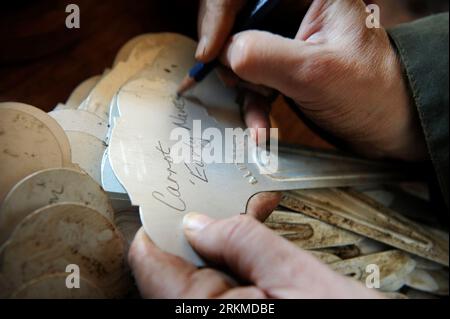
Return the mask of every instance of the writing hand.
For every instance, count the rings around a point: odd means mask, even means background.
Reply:
[[[381,28],[367,28],[366,21],[368,16],[364,2],[359,0],[314,0],[294,39],[289,39],[266,32],[248,31],[233,36],[221,54],[222,62],[244,80],[276,89],[296,102],[303,113],[320,126],[346,142],[355,151],[371,157],[387,157],[408,160],[422,160],[426,158],[426,147],[420,126],[403,73],[401,64],[385,30]],[[222,39],[226,39],[237,12],[244,5],[242,0],[203,0],[199,23],[201,39],[197,56],[200,60],[210,60],[223,49]],[[251,127],[268,127],[267,107],[251,107],[252,119],[246,123]]]

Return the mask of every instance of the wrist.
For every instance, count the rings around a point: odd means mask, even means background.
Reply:
[[[418,115],[403,67],[395,49],[385,36],[385,41],[379,40],[365,52],[372,52],[372,67],[362,78],[364,79],[356,89],[364,99],[358,98],[349,104],[354,106],[354,112],[344,112],[342,123],[353,123],[353,129],[347,129],[342,137],[348,142],[350,147],[356,152],[371,158],[388,158],[409,161],[424,161],[427,157],[427,150],[425,140]]]
[[[379,126],[378,133],[378,137],[374,141],[374,145],[381,157],[385,157],[410,161],[421,161],[426,159],[427,155],[427,150],[426,145],[417,111],[408,84],[402,64],[394,48],[390,46],[386,55],[383,68],[388,71],[383,88],[381,98],[381,107],[377,117],[373,119],[375,127]]]

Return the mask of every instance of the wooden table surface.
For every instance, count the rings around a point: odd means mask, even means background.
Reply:
[[[4,3],[0,12],[0,102],[15,101],[33,105],[49,112],[60,102],[65,102],[72,91],[79,83],[91,76],[103,73],[104,69],[111,66],[116,53],[128,40],[139,34],[153,32],[178,32],[196,39],[196,24],[197,8],[196,1],[170,0],[164,1],[152,0],[113,0],[103,1],[81,0],[76,1],[58,0],[18,0]],[[331,147],[302,123],[282,100],[278,100],[272,111],[274,125],[280,127],[280,136],[283,141],[322,148]],[[81,11],[81,29],[66,29],[65,24],[66,14],[65,9],[69,3],[77,3]],[[282,17],[300,13],[292,11],[283,13]],[[274,25],[285,25],[274,20]]]

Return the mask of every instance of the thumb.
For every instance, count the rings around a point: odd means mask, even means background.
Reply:
[[[287,241],[278,236],[251,217],[245,216],[238,216],[224,220],[213,220],[204,215],[192,213],[185,216],[183,223],[186,236],[191,245],[198,253],[211,262],[228,267],[234,273],[243,279],[255,284],[266,291],[273,287],[288,286],[293,282],[292,274],[298,269],[307,274],[301,281],[307,286],[313,283],[316,270],[326,267],[312,256],[302,251]]]
[[[226,47],[221,57],[222,63],[229,67],[240,77],[245,80],[255,84],[267,86],[275,89],[286,95],[291,96],[298,94],[298,87],[304,83],[308,84],[314,72],[314,59],[311,59],[317,50],[317,45],[296,39],[290,39],[267,32],[259,31],[246,31],[234,35]]]
[[[224,220],[213,220],[207,216],[191,213],[184,216],[183,225],[186,237],[194,249],[207,260],[217,264],[225,266],[236,275],[256,286],[270,298],[374,298],[380,296],[359,283],[344,277],[333,271],[310,254],[277,235],[251,217],[245,216],[238,216]]]

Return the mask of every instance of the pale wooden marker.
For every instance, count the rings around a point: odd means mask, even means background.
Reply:
[[[101,164],[103,155],[106,149],[104,142],[92,135],[86,133],[73,131],[66,131],[72,150],[72,161],[77,164],[87,173],[101,186]]]
[[[153,119],[144,116],[155,117],[150,106],[158,106],[166,104],[168,99],[172,99],[180,83],[195,62],[194,57],[196,42],[184,36],[178,36],[178,40],[167,44],[163,47],[151,65],[143,69],[122,87],[115,98],[115,105],[110,106],[116,114],[115,122],[110,124],[115,125],[121,118],[125,118],[140,122],[144,119],[159,124],[159,118]],[[237,97],[237,90],[225,87],[215,72],[204,79],[201,84],[196,86],[186,94],[186,99],[192,99],[202,106],[204,111],[215,120],[229,128],[245,127],[240,115],[240,108],[236,101]],[[166,112],[172,112],[172,121],[177,122],[176,117],[181,114],[175,114],[171,109]],[[143,109],[143,99],[148,101]],[[140,46],[134,51],[141,51]],[[178,110],[182,112],[187,110]]]
[[[133,50],[140,44],[143,48],[150,48],[154,47],[165,46],[171,43],[178,41],[182,36],[178,34],[174,33],[151,33],[149,34],[145,34],[139,35],[135,37],[130,40],[120,49],[116,55],[113,65],[113,67],[117,66],[119,63],[128,61],[132,55]]]
[[[54,109],[54,111],[63,110],[74,110],[78,108],[83,102],[87,97],[91,91],[102,77],[102,75],[98,75],[89,78],[79,84],[72,92],[68,99],[65,103],[59,103]]]
[[[86,133],[92,135],[101,140],[105,140],[107,133],[108,129],[108,125],[106,121],[94,114],[89,112],[80,110],[69,109],[67,110],[63,110],[53,111],[48,114],[57,121],[60,126],[66,131],[77,131]]]
[[[300,213],[289,212],[285,211],[274,211],[265,222],[266,225],[277,233],[303,249],[317,249],[331,247],[353,245],[359,243],[363,238],[360,236],[355,234],[338,228],[325,223],[319,220],[308,217]]]
[[[319,219],[325,222],[372,239],[385,244],[411,253],[444,265],[448,266],[449,258],[448,234],[427,228],[410,220],[361,193],[351,190],[329,189],[319,190],[285,191],[281,205],[292,210],[299,211],[311,217]]]
[[[128,61],[119,64],[97,84],[88,97],[79,109],[86,110],[96,114],[105,120],[109,120],[109,112],[111,101],[114,95],[125,83],[140,71],[146,67],[150,66],[152,62],[159,53],[162,48],[160,47],[154,47],[147,50],[141,50],[140,48],[136,48],[134,53]]]
[[[18,226],[10,238],[2,247],[0,254],[2,260],[1,271],[9,282],[7,286],[14,291],[31,280],[46,275],[65,272],[68,265],[74,264],[79,266],[81,276],[97,285],[109,299],[122,296],[129,290],[129,276],[126,264],[125,245],[123,237],[109,220],[96,211],[89,207],[73,203],[61,203],[44,207],[27,216]]]
[[[393,248],[386,245],[368,238],[364,238],[363,240],[358,243],[356,245],[360,251],[361,255],[369,255],[383,252],[384,251],[390,250]]]
[[[328,253],[317,251],[309,250],[311,251],[307,251],[310,253],[322,262],[326,264],[328,264],[336,262],[343,260],[339,257],[330,253]]]
[[[62,149],[60,142],[61,138],[56,137],[54,132],[43,122],[34,116],[20,110],[7,107],[2,103],[0,103],[0,181],[0,204],[12,187],[19,181],[32,173],[43,169],[55,167],[70,167],[70,149]],[[61,128],[62,136],[66,138],[64,132]],[[52,122],[54,120],[49,117]]]
[[[344,260],[360,257],[361,257],[361,252],[357,245],[349,245],[347,246],[341,246],[318,249],[316,251],[335,255]]]
[[[80,105],[89,95],[92,90],[101,79],[104,75],[97,75],[92,77],[91,77],[79,84],[74,90],[69,97],[65,104],[69,109],[77,109]]]
[[[83,172],[74,169],[64,168],[53,168],[36,172],[22,180],[9,192],[4,201],[0,207],[0,245],[6,241],[20,222],[27,216],[42,207],[52,204],[66,202],[70,202],[79,203],[93,208],[111,221],[114,221],[114,213],[107,195],[102,189],[90,176]]]
[[[449,292],[449,276],[447,271],[443,269],[439,270],[430,270],[416,269],[409,274],[406,279],[406,285],[417,290],[430,293],[441,296],[448,296]]]
[[[416,261],[416,268],[424,270],[428,270],[435,271],[441,270],[445,267],[442,265],[423,258],[413,255],[410,256]]]
[[[121,49],[116,58],[113,70],[103,78],[99,82],[92,91],[89,96],[79,108],[85,110],[95,113],[106,120],[108,120],[112,100],[114,96],[121,87],[141,71],[152,66],[154,61],[162,52],[175,45],[188,41],[192,42],[192,40],[180,34],[168,33],[160,33],[156,34],[151,34],[143,35],[131,40]]]
[[[0,103],[0,108],[16,110],[26,113],[34,117],[38,120],[42,122],[53,134],[57,140],[60,146],[63,156],[65,166],[68,167],[72,166],[71,157],[71,151],[70,144],[63,130],[59,124],[50,116],[45,112],[36,107],[29,105],[21,103],[13,102],[7,102],[3,103]]]
[[[17,289],[10,297],[12,299],[106,299],[105,294],[92,282],[80,276],[79,281],[79,288],[69,289],[66,285],[66,280],[70,274],[66,272],[64,273],[60,273],[47,275],[34,279]]]
[[[158,212],[145,206],[152,195],[151,172],[156,172],[150,157],[137,154],[133,160],[127,158],[135,146],[144,152],[155,148],[154,140],[155,134],[165,134],[165,130],[170,126],[170,114],[176,116],[175,110],[164,106],[175,97],[177,86],[186,74],[188,69],[194,64],[193,53],[195,49],[195,42],[189,39],[180,37],[180,41],[164,47],[154,61],[151,67],[146,68],[123,86],[117,96],[117,112],[120,116],[114,124],[113,132],[108,149],[111,166],[115,175],[130,197],[133,205],[140,206],[141,220],[151,211],[157,214]],[[223,86],[215,74],[211,74],[199,87],[190,92],[205,105],[212,105],[207,109],[200,107],[195,111],[203,115],[208,111],[215,119],[219,119],[228,127],[240,127],[237,123],[242,124],[239,114],[239,107],[235,102],[236,92]],[[154,217],[153,227],[164,233],[156,244],[162,247],[163,237],[167,238],[167,230],[173,230],[172,238],[164,242],[177,247],[177,254],[181,256],[181,250],[185,251],[183,257],[196,263],[201,263],[190,253],[192,249],[182,236],[178,222],[170,226],[161,224],[174,221],[173,215],[159,212],[164,218]],[[157,235],[153,228],[148,227],[150,223],[144,224],[146,232],[154,240]],[[162,113],[155,116],[154,107]],[[240,171],[236,169],[236,175],[241,175]],[[175,217],[182,219],[182,213]],[[191,194],[186,197],[193,198]],[[171,252],[176,251],[165,249]]]
[[[58,103],[53,110],[53,111],[60,110],[66,110],[71,108],[68,108],[65,104],[61,103]]]
[[[405,285],[407,276],[415,269],[415,261],[405,253],[397,250],[392,250],[386,252],[340,261],[329,264],[332,269],[344,275],[351,275],[355,279],[365,283],[367,277],[372,273],[367,271],[367,266],[371,265],[375,265],[379,268],[380,289],[383,291],[395,292]]]

